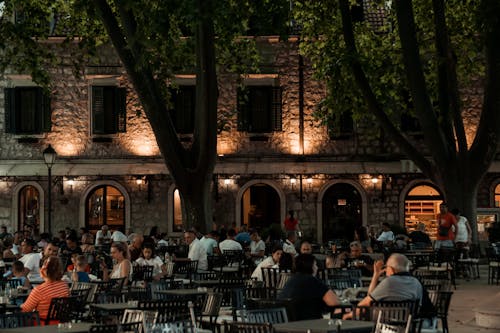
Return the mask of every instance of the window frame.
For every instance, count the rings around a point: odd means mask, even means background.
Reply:
[[[282,130],[282,87],[271,84],[251,84],[246,84],[237,90],[237,129],[241,132],[246,132],[250,134],[263,134],[283,131]],[[267,117],[267,125],[255,130],[256,125],[254,121],[256,119],[252,115],[256,113],[258,105],[254,102],[255,94],[263,92],[264,91],[267,96],[268,100],[265,106]]]
[[[44,88],[34,85],[19,85],[21,86],[8,87],[4,88],[4,110],[5,124],[4,129],[5,133],[23,136],[38,136],[51,131],[52,124],[51,119],[52,115],[51,102],[51,95],[42,89]],[[33,90],[34,101],[32,101],[31,109],[29,112],[21,108],[26,107],[26,98],[23,94]],[[26,130],[22,125],[26,117],[30,117],[33,128]]]
[[[127,110],[126,103],[127,93],[126,88],[114,85],[110,85],[94,83],[89,87],[90,103],[90,131],[92,136],[112,136],[121,133],[126,133],[126,122]],[[96,98],[98,90],[102,90],[102,110],[97,113],[95,109],[98,105]],[[102,113],[102,119],[96,119],[98,113]],[[96,124],[100,123],[101,128],[96,129]]]

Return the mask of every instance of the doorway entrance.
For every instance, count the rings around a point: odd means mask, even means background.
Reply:
[[[430,236],[431,240],[436,238],[437,226],[436,217],[439,212],[439,206],[443,201],[443,197],[437,188],[429,184],[418,184],[410,189],[405,198],[405,228],[408,233],[415,231],[419,223],[424,223],[426,227],[425,231]]]
[[[241,224],[246,224],[250,229],[254,228],[258,230],[262,230],[269,227],[272,224],[281,224],[280,217],[280,199],[278,194],[274,188],[269,185],[262,183],[257,183],[246,189],[241,198]]]
[[[323,219],[322,223],[323,227],[323,237],[322,241],[326,242],[334,240],[344,240],[350,243],[354,238],[354,230],[358,227],[362,225],[362,200],[361,195],[354,186],[346,183],[336,183],[329,187],[324,194],[322,201],[323,212],[322,213]]]

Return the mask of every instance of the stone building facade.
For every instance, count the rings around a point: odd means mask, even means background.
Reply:
[[[267,228],[273,223],[282,223],[288,210],[295,210],[305,236],[316,241],[351,237],[353,228],[358,225],[378,227],[383,222],[412,228],[418,221],[424,220],[432,233],[432,220],[441,199],[439,192],[395,146],[379,137],[365,135],[374,125],[366,123],[355,123],[354,132],[344,137],[331,138],[327,126],[314,118],[314,112],[325,93],[324,86],[313,79],[311,67],[299,56],[296,38],[281,43],[276,37],[259,39],[265,62],[261,73],[249,74],[242,79],[245,86],[280,88],[280,129],[257,133],[239,128],[238,101],[238,78],[233,74],[223,73],[219,74],[219,120],[227,125],[218,137],[218,160],[213,181],[214,203],[214,221],[218,224]],[[67,227],[76,228],[85,226],[95,231],[101,223],[107,223],[116,228],[146,233],[154,226],[174,238],[186,226],[182,225],[175,188],[161,157],[149,124],[123,69],[112,50],[102,50],[100,60],[86,67],[81,77],[75,76],[68,53],[61,51],[61,63],[50,71],[54,83],[50,95],[50,131],[33,134],[9,132],[9,109],[6,88],[11,89],[35,86],[28,76],[8,72],[0,85],[4,90],[0,97],[0,224],[15,230],[34,224],[42,232],[46,231],[49,212],[47,168],[41,152],[50,144],[57,152],[56,162],[52,168],[51,232]],[[96,87],[125,87],[125,130],[102,134],[95,134],[94,101]],[[500,164],[496,161],[481,186],[478,197],[478,205],[489,219],[497,217],[500,211],[496,188],[500,181]],[[471,124],[475,122],[474,111],[478,109],[477,100],[472,93],[467,114]],[[176,78],[178,85],[194,85],[194,75],[184,74]],[[189,145],[189,135],[182,134],[184,141]]]

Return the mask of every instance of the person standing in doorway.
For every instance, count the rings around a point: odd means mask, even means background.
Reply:
[[[468,258],[468,253],[471,242],[472,231],[468,221],[466,217],[462,216],[457,208],[454,208],[451,212],[455,217],[457,221],[454,242],[459,255],[462,258]]]
[[[288,217],[285,219],[284,223],[284,227],[286,232],[293,231],[300,231],[299,225],[299,221],[294,217],[294,211],[290,209]]]

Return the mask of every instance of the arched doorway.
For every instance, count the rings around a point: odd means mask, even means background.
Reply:
[[[362,225],[362,198],[360,193],[353,185],[346,183],[337,183],[330,186],[325,192],[322,201],[322,222],[323,229],[322,231],[323,243],[334,239],[340,239],[348,241],[353,240],[355,228]]]
[[[430,184],[420,183],[411,188],[406,195],[404,203],[405,211],[405,227],[408,233],[415,231],[419,223],[424,223],[426,227],[425,231],[428,233],[432,240],[436,238],[436,216],[439,212],[439,206],[443,201],[443,197],[437,188]]]
[[[22,187],[18,193],[18,224],[17,226],[18,230],[33,230],[34,234],[38,234],[40,230],[40,193],[36,187],[32,185],[28,185],[23,187]]]
[[[126,204],[124,195],[117,187],[109,185],[99,185],[91,190],[87,195],[85,201],[85,225],[90,231],[95,232],[100,229],[103,224],[109,225],[111,229],[119,230],[125,232],[125,211]]]
[[[280,198],[276,190],[270,185],[263,183],[256,183],[247,188],[243,193],[241,199],[241,214],[240,218],[241,224],[245,224],[250,228],[255,228],[259,230],[263,230],[273,224],[281,225],[281,211]]]

